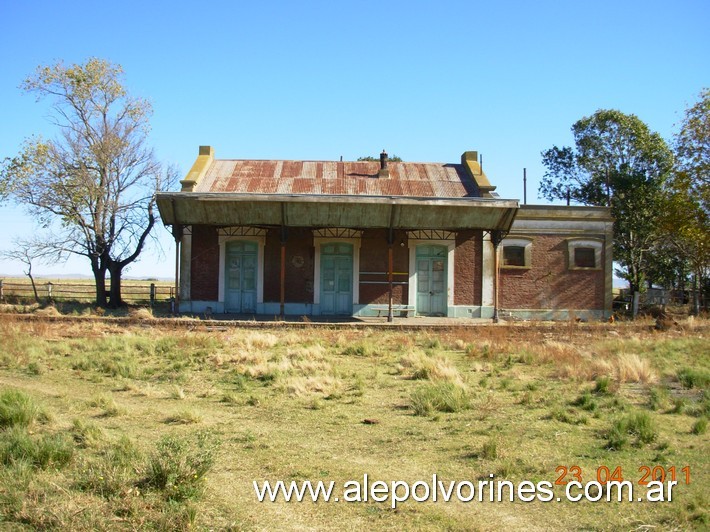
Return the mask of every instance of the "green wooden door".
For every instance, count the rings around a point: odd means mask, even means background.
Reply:
[[[321,245],[321,284],[320,307],[321,314],[334,315],[352,315],[353,287],[353,245],[345,243],[332,243]]]
[[[416,266],[417,282],[416,311],[418,315],[435,316],[447,316],[447,255],[448,251],[445,246],[433,245],[419,245],[416,251]]]
[[[257,290],[257,244],[253,242],[237,241],[227,242],[226,248],[225,283],[225,312],[248,313],[256,312]]]

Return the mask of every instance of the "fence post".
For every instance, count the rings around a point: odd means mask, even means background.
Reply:
[[[52,299],[52,294],[53,284],[50,280],[48,283],[47,281],[48,300],[51,301]]]
[[[155,302],[156,292],[156,287],[154,283],[151,283],[150,288],[150,306],[153,307]]]
[[[0,281],[0,301],[4,301],[4,286],[3,284],[4,282],[1,278]]]

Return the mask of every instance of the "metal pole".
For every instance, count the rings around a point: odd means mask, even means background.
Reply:
[[[388,278],[389,290],[388,313],[388,322],[393,322],[393,244],[390,242],[388,246]]]
[[[524,205],[528,204],[527,203],[527,183],[526,168],[524,168],[523,182],[524,188]]]
[[[280,269],[280,317],[283,321],[285,318],[285,280],[286,258],[286,228],[282,225],[281,236],[281,246]]]

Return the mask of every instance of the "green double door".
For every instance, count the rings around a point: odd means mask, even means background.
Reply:
[[[416,270],[417,278],[416,311],[418,315],[433,316],[447,316],[447,255],[448,251],[445,246],[433,245],[421,245],[416,247]]]
[[[225,311],[235,313],[251,313],[256,312],[257,292],[257,246],[256,242],[237,241],[227,242],[226,248],[225,281]]]
[[[321,245],[320,262],[321,274],[320,313],[326,315],[352,315],[353,307],[353,245],[345,243],[330,243]]]

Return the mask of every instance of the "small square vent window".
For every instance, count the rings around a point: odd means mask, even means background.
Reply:
[[[504,246],[503,251],[503,266],[525,266],[525,247],[521,246],[510,245],[508,246]]]
[[[594,248],[588,247],[575,247],[574,250],[574,263],[575,267],[580,268],[596,268],[595,257],[595,252]]]

